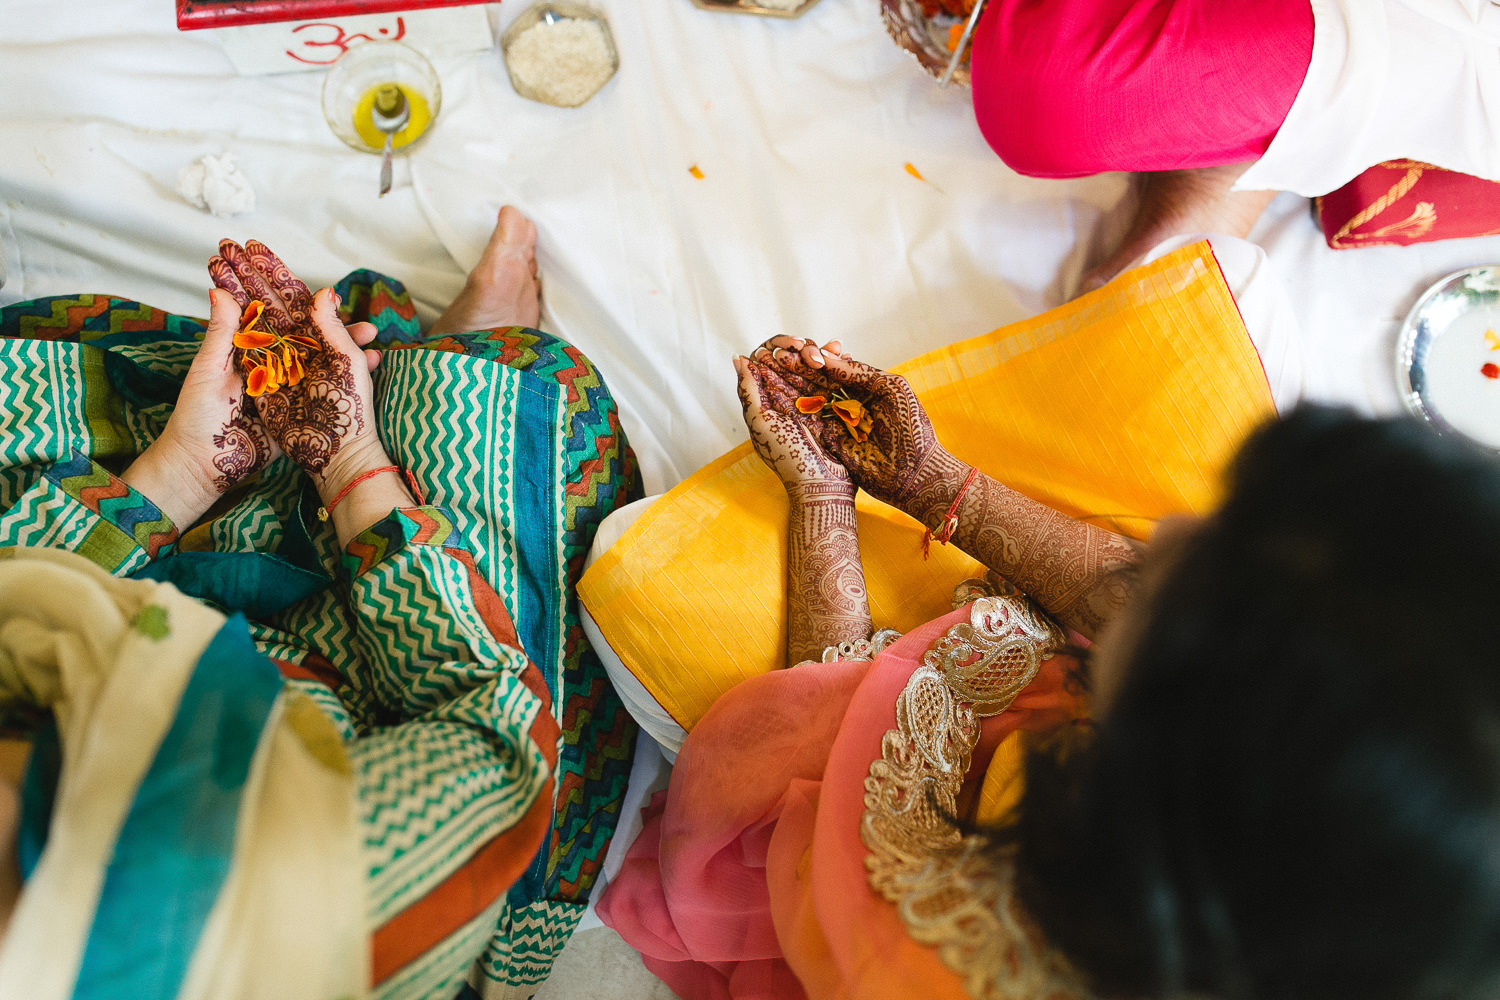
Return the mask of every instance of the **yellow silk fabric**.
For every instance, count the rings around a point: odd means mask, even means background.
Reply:
[[[1066,513],[1144,539],[1157,518],[1174,512],[1205,511],[1215,504],[1220,471],[1248,433],[1275,412],[1265,373],[1210,248],[1203,242],[1174,252],[1056,310],[919,357],[894,369],[911,381],[946,448],[996,479]],[[782,485],[746,444],[708,465],[653,504],[581,579],[579,595],[624,664],[683,728],[690,729],[719,695],[741,680],[785,665],[786,629],[787,500]],[[905,631],[947,612],[953,586],[983,569],[955,548],[933,545],[930,560],[921,559],[922,528],[915,520],[862,494],[858,498],[859,532],[873,622]]]
[[[986,770],[974,819],[976,823],[983,825],[995,825],[1014,810],[1024,797],[1025,781],[1024,769],[1028,750],[1028,730],[1018,729],[1007,736],[996,749]]]

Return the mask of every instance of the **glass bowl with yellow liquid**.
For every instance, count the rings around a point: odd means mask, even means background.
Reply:
[[[377,154],[383,152],[386,135],[374,126],[373,110],[377,92],[384,86],[394,84],[405,95],[411,116],[406,126],[394,134],[392,146],[398,150],[415,142],[429,129],[441,107],[441,88],[437,74],[428,60],[409,46],[393,41],[369,41],[353,47],[330,68],[322,91],[322,108],[325,119],[336,136],[355,150]]]

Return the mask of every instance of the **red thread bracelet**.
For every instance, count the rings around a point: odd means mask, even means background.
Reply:
[[[326,505],[319,508],[318,517],[320,521],[328,521],[335,507],[356,487],[367,480],[387,472],[401,473],[418,505],[423,503],[422,493],[411,473],[394,465],[390,465],[369,470],[356,477],[343,487]]]
[[[962,498],[979,474],[977,467],[971,470],[942,519],[936,532],[929,527],[924,534],[922,544],[924,560],[928,558],[930,542],[934,539],[945,546],[956,532],[959,522],[958,511]]]

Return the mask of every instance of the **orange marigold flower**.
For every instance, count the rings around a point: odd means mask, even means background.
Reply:
[[[873,424],[873,420],[863,403],[854,399],[839,399],[830,404],[835,414],[841,419],[856,442],[866,441]]]
[[[840,399],[833,402],[831,407],[834,411],[846,425],[852,428],[858,425],[865,414],[865,408],[860,401],[852,399]]]
[[[314,352],[321,350],[323,344],[318,339],[308,336],[294,333],[286,335],[284,340],[303,351]]]
[[[819,395],[798,397],[795,404],[798,412],[805,414],[817,414],[828,404],[826,397]]]
[[[240,332],[254,330],[263,316],[266,304],[260,300],[252,300],[247,306],[242,314]]]
[[[301,355],[295,351],[290,351],[285,363],[286,386],[295,386],[305,377],[306,371]]]
[[[303,333],[279,334],[273,331],[258,329],[266,308],[260,300],[254,300],[246,308],[242,316],[241,327],[234,337],[234,346],[242,352],[239,358],[240,365],[246,376],[246,392],[253,397],[276,391],[284,386],[295,386],[306,376],[305,354],[323,349],[322,344],[316,337]]]
[[[275,391],[279,387],[275,384],[273,374],[268,366],[262,365],[250,370],[246,377],[246,393],[252,397],[257,397],[267,392]]]
[[[236,333],[233,340],[234,346],[242,350],[251,350],[268,348],[277,343],[277,337],[272,333],[256,330],[244,329]]]

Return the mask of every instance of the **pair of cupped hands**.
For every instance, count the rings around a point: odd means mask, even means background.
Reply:
[[[795,501],[814,488],[820,495],[844,491],[852,499],[856,489],[905,511],[941,448],[929,419],[905,379],[853,359],[836,340],[823,345],[800,338],[779,336],[764,342],[747,357],[734,358],[744,416],[755,451],[780,479]],[[864,441],[857,440],[842,420],[825,410],[808,414],[798,407],[797,399],[847,397],[861,403],[873,422]]]
[[[383,464],[384,451],[375,430],[371,373],[379,363],[380,352],[364,349],[378,333],[373,325],[359,322],[347,327],[338,318],[339,297],[327,287],[314,294],[276,255],[261,243],[224,240],[207,267],[216,288],[210,291],[211,314],[201,347],[186,376],[173,413],[159,438],[136,460],[123,478],[159,506],[182,531],[199,518],[223,494],[285,453],[310,475],[326,503],[365,468]],[[301,380],[253,398],[248,394],[235,341],[252,300],[264,305],[258,328],[282,338],[292,334],[320,346],[307,355]]]

